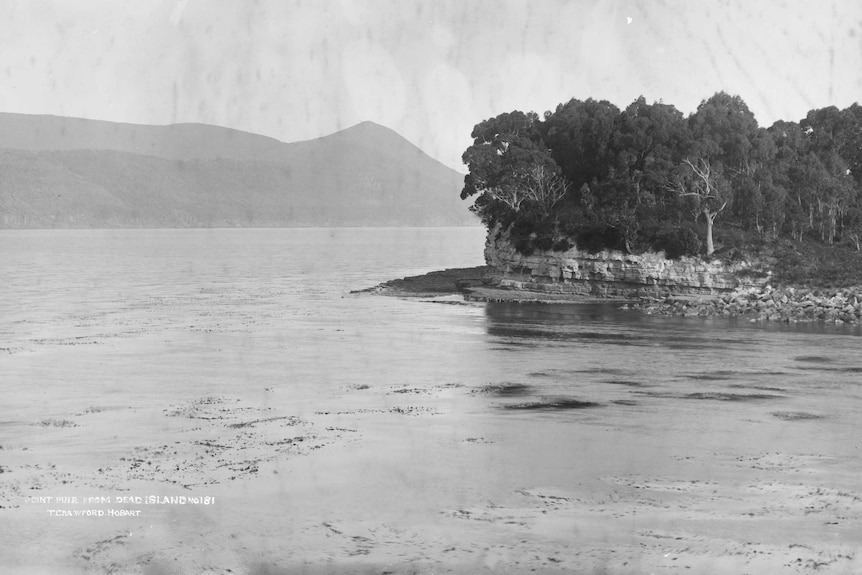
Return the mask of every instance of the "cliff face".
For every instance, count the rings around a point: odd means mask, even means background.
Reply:
[[[695,258],[668,259],[661,253],[628,254],[618,251],[605,250],[594,254],[574,248],[564,252],[537,251],[528,256],[518,253],[510,241],[507,233],[494,228],[488,234],[485,250],[486,263],[497,271],[488,278],[498,287],[559,294],[578,294],[611,297],[657,297],[680,294],[694,294],[705,295],[727,292],[740,287],[760,285],[768,279],[739,279],[747,272],[753,273],[751,266],[744,262],[730,266],[717,260],[709,262]]]

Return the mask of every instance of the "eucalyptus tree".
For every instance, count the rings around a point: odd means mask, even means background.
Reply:
[[[584,185],[590,186],[606,177],[613,156],[610,146],[615,127],[615,123],[620,112],[616,106],[609,102],[590,99],[583,101],[572,99],[566,103],[558,105],[554,112],[546,115],[546,119],[542,126],[546,142],[557,165],[574,190],[581,190]]]
[[[536,114],[515,111],[502,114],[477,124],[472,131],[473,144],[461,156],[468,169],[461,195],[462,200],[478,194],[473,209],[489,227],[498,221],[516,216],[526,204],[537,201],[546,212],[559,198],[552,201],[552,196],[560,195],[556,179],[560,170],[550,155],[538,127],[540,120]]]
[[[727,208],[732,198],[732,192],[729,179],[724,173],[724,168],[720,162],[713,162],[708,156],[696,155],[694,160],[686,158],[666,186],[677,193],[680,198],[685,202],[696,220],[702,215],[706,224],[706,255],[713,255],[714,249],[713,230],[716,218]]]
[[[777,186],[773,178],[772,168],[777,152],[777,148],[770,131],[765,128],[757,128],[749,139],[750,147],[741,165],[732,179],[734,191],[733,208],[733,218],[746,229],[755,229],[760,235],[769,232],[773,235],[777,235],[783,220],[784,205],[786,194],[783,189]]]
[[[642,95],[626,108],[617,118],[609,147],[610,160],[602,191],[596,201],[605,213],[604,218],[611,226],[618,228],[629,251],[639,229],[646,223],[655,224],[661,220],[673,219],[673,215],[678,211],[679,202],[673,194],[668,194],[665,184],[670,174],[681,159],[681,150],[689,138],[687,125],[682,113],[673,106],[658,102],[649,105]]]
[[[845,132],[844,136],[846,145],[842,151],[842,155],[847,163],[855,182],[857,195],[862,193],[862,107],[857,103],[855,103],[842,111],[845,123]]]
[[[859,133],[858,105],[842,111],[833,106],[810,111],[799,124],[807,143],[807,154],[803,162],[803,174],[809,190],[809,226],[817,230],[823,242],[832,243],[839,234],[849,209],[858,203],[858,176],[854,174],[854,168],[859,172],[862,152],[859,148],[862,138]]]
[[[719,92],[702,102],[688,120],[690,137],[684,159],[678,164],[675,172],[668,178],[666,188],[674,191],[686,202],[695,218],[703,217],[706,224],[706,250],[708,256],[714,252],[713,230],[716,220],[733,203],[735,188],[741,189],[740,177],[750,171],[750,154],[758,128],[756,120],[742,99],[724,92]]]
[[[806,186],[801,171],[801,162],[806,153],[807,145],[804,133],[797,122],[778,120],[768,130],[775,146],[775,153],[769,166],[773,185],[777,188],[775,201],[779,201],[782,195],[784,199],[783,210],[773,206],[773,222],[778,223],[778,219],[782,219],[783,226],[794,239],[800,240],[808,227],[807,207],[809,202],[809,190]]]

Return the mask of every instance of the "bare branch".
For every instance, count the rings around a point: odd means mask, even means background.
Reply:
[[[526,186],[526,193],[530,199],[538,205],[547,214],[553,206],[563,198],[569,189],[569,183],[559,176],[548,173],[544,166],[539,165],[532,168]]]
[[[692,212],[696,219],[702,214],[707,223],[706,250],[707,254],[712,254],[714,250],[712,231],[714,220],[728,205],[730,201],[725,201],[716,209],[717,203],[723,199],[724,194],[722,188],[724,182],[721,169],[714,167],[708,158],[698,157],[695,163],[687,158],[682,161],[691,171],[692,177],[685,181],[679,180],[669,181],[666,185],[666,189],[675,191],[679,197],[693,198],[691,205]]]
[[[487,188],[487,192],[495,199],[510,207],[513,211],[518,212],[522,203],[529,198],[519,190],[513,187],[508,187],[505,189],[499,187]]]

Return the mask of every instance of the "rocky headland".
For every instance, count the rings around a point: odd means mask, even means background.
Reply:
[[[554,295],[591,296],[632,299],[637,301],[624,305],[648,314],[688,316],[743,316],[755,321],[855,323],[862,321],[862,286],[827,289],[792,286],[772,286],[772,267],[776,262],[768,258],[728,261],[717,258],[710,260],[691,258],[667,259],[663,253],[628,254],[618,251],[604,250],[593,254],[575,247],[562,252],[547,250],[524,254],[517,251],[505,232],[491,230],[486,243],[485,256],[491,270],[485,281],[497,288]]]
[[[566,303],[603,300],[620,301],[625,308],[653,315],[670,315],[690,317],[745,317],[753,321],[769,321],[790,323],[817,322],[852,324],[862,323],[862,286],[826,289],[811,287],[774,285],[771,268],[775,261],[768,258],[728,261],[717,258],[710,260],[689,257],[670,259],[661,253],[628,254],[620,251],[604,250],[593,253],[575,247],[565,251],[539,250],[526,254],[517,251],[505,230],[494,229],[489,232],[485,248],[486,267],[452,269],[390,281],[365,291],[397,296],[424,297],[460,294],[468,301],[489,301],[521,303]]]

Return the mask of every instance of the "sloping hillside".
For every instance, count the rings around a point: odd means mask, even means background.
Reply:
[[[478,223],[458,196],[464,177],[431,158],[392,130],[367,122],[316,140],[287,144],[274,139],[220,127],[192,124],[155,127],[65,118],[0,114],[0,227],[136,227],[473,225]]]

